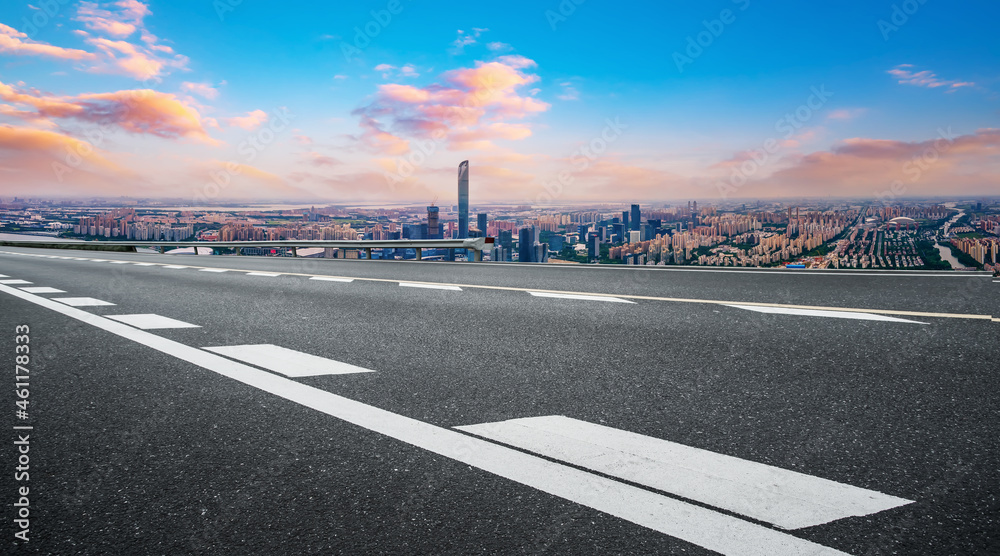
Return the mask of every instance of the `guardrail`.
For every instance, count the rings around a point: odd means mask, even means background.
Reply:
[[[162,254],[168,248],[197,247],[220,248],[236,248],[236,255],[242,255],[242,248],[255,247],[280,247],[291,248],[293,256],[297,256],[297,249],[310,247],[352,249],[364,250],[368,259],[371,259],[371,249],[415,249],[417,260],[422,260],[422,249],[465,249],[474,251],[474,260],[478,262],[482,260],[482,252],[488,243],[493,243],[493,238],[470,238],[466,239],[422,240],[283,240],[261,241],[184,241],[180,242],[140,241],[115,241],[111,242],[89,241],[18,241],[0,240],[0,246],[125,252],[136,252],[137,247],[157,248]]]

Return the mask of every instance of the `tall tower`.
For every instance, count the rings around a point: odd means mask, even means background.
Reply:
[[[460,163],[458,170],[458,201],[459,213],[458,217],[459,221],[458,238],[463,239],[468,238],[469,226],[469,161],[467,160]]]
[[[427,207],[428,215],[428,224],[427,239],[438,239],[440,234],[439,223],[439,207],[431,205]]]
[[[479,213],[477,216],[477,226],[481,233],[481,237],[487,237],[488,214],[484,213]]]
[[[630,230],[635,231],[640,230],[641,218],[640,205],[636,204],[631,205],[630,223],[631,227]]]

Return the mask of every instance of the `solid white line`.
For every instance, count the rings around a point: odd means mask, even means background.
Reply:
[[[50,293],[67,293],[63,290],[50,287],[22,287],[18,288],[29,293],[37,294]]]
[[[132,314],[130,315],[108,315],[107,318],[109,318],[144,330],[153,329],[198,328],[200,328],[200,326],[155,314]]]
[[[743,305],[733,305],[726,306],[762,313],[791,315],[863,320],[906,323],[923,324],[927,323],[872,313],[804,309]]]
[[[592,301],[613,302],[635,304],[633,301],[611,296],[597,296],[573,294],[566,294],[529,291],[532,296],[539,297],[564,299],[577,300]]]
[[[198,270],[204,272],[219,273],[223,273],[228,272],[228,269],[210,268],[202,268]]]
[[[419,283],[403,282],[399,282],[399,286],[404,287],[418,288],[442,290],[453,291],[462,291],[461,287],[450,285],[443,285]]]
[[[809,554],[815,556],[847,556],[843,552],[756,524],[547,460],[468,435],[426,423],[352,400],[201,350],[83,311],[60,305],[43,298],[1,285],[0,290],[227,377],[364,428],[545,492],[726,555],[761,556],[786,556]]]
[[[245,275],[250,276],[275,277],[281,276],[281,273],[258,272],[246,272]]]
[[[34,283],[29,281],[18,279],[4,279],[0,280],[0,284],[14,285],[23,284],[30,284]]]
[[[312,376],[376,372],[372,370],[274,345],[268,344],[247,345],[208,347],[204,349],[294,378]]]
[[[184,269],[189,268],[188,266],[178,265],[164,265],[163,268],[170,269]]]
[[[97,299],[88,297],[71,297],[69,298],[53,298],[53,300],[75,307],[84,306],[105,306],[116,305],[112,303]]]
[[[310,280],[325,281],[338,282],[349,283],[355,280],[352,278],[343,278],[324,276],[314,276],[310,278]]]
[[[787,529],[809,527],[848,517],[868,515],[913,502],[912,501],[804,474],[562,416],[545,416],[457,427],[461,430],[562,461],[740,514]]]

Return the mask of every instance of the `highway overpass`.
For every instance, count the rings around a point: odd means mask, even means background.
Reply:
[[[20,553],[409,554],[987,554],[1000,548],[997,340],[1000,336],[1000,282],[982,273],[816,271],[400,262],[75,252],[0,246],[0,319],[8,370],[4,541]],[[15,539],[18,489],[29,486],[28,544]],[[31,346],[27,365],[14,369],[22,345]],[[17,479],[15,468],[29,465],[30,478]]]

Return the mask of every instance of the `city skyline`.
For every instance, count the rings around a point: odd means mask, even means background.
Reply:
[[[901,199],[910,197],[995,195],[1000,179],[1000,133],[995,45],[988,28],[999,8],[981,1],[959,7],[916,2],[883,5],[855,2],[842,6],[762,5],[746,0],[695,6],[670,5],[618,11],[594,3],[505,3],[503,13],[474,5],[452,10],[396,0],[345,7],[309,7],[280,13],[242,2],[71,2],[56,1],[0,6],[0,196],[177,198],[195,203],[267,200],[428,204],[437,198],[451,205],[455,163],[466,159],[477,168],[469,193],[472,203],[505,202],[534,205],[608,202],[629,203],[697,199],[718,203],[739,199],[801,197]]]

